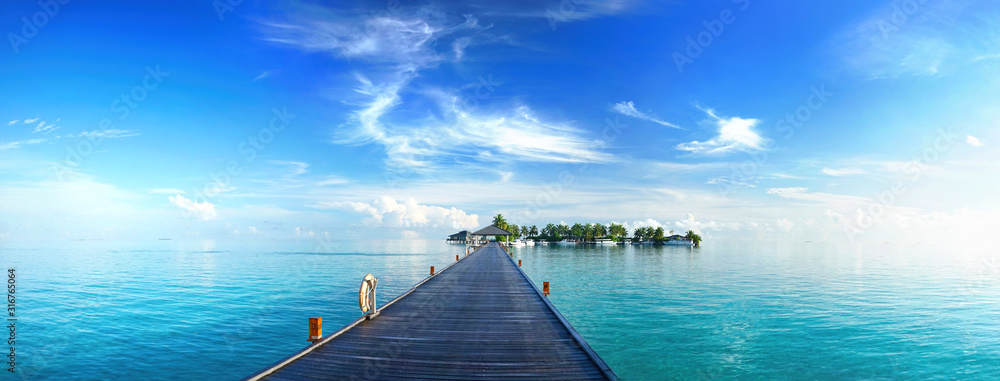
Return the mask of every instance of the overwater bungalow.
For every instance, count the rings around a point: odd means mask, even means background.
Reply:
[[[446,241],[447,243],[452,244],[465,244],[470,242],[471,238],[470,234],[468,230],[464,230],[457,233],[450,235]]]

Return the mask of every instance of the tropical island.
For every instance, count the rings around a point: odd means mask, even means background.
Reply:
[[[615,223],[604,224],[598,223],[574,223],[573,225],[548,223],[540,229],[535,225],[520,225],[507,222],[503,214],[497,214],[492,221],[492,225],[511,233],[511,236],[499,236],[497,240],[519,244],[533,244],[537,243],[548,244],[562,243],[577,244],[611,244],[700,246],[702,238],[689,229],[685,235],[674,234],[674,230],[666,230],[662,227],[636,227],[630,235],[628,230],[624,225]],[[448,243],[462,243],[476,239],[474,233],[467,231],[462,231],[449,236]]]

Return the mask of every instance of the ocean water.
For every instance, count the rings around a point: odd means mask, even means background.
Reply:
[[[703,248],[632,246],[538,246],[513,249],[534,282],[550,281],[553,303],[615,371],[627,380],[802,379],[977,379],[1000,380],[1000,256],[993,251],[907,244],[850,246],[822,243],[707,242]],[[130,380],[143,379],[240,379],[306,346],[308,316],[322,316],[327,335],[360,316],[355,293],[362,277],[370,271],[380,278],[379,299],[385,303],[428,275],[429,266],[446,267],[465,247],[430,241],[307,242],[252,241],[248,242],[184,241],[120,242],[78,241],[54,243],[4,243],[0,248],[0,266],[17,268],[17,375],[4,372],[4,379],[48,380],[53,379]]]

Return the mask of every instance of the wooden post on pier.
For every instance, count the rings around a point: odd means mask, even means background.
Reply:
[[[434,266],[430,266],[430,275],[434,275],[435,271]]]
[[[521,267],[521,261],[519,258],[518,262],[518,266]]]
[[[550,291],[549,282],[543,282],[543,294],[546,296],[550,295]]]
[[[309,336],[307,340],[313,342],[320,340],[322,336],[322,317],[309,317]]]

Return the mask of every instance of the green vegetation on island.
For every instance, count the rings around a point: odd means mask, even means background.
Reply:
[[[663,244],[670,241],[689,240],[696,246],[700,246],[701,237],[689,229],[685,235],[675,235],[673,230],[665,231],[664,227],[636,227],[630,237],[628,230],[624,225],[613,223],[606,225],[598,223],[576,223],[571,226],[567,224],[556,224],[550,223],[540,229],[535,225],[528,226],[508,223],[502,214],[498,214],[493,217],[492,224],[513,234],[509,237],[498,237],[503,241],[523,238],[537,241],[556,242],[567,240],[578,242],[596,242],[600,240],[610,240],[616,242],[624,242],[658,244]]]

